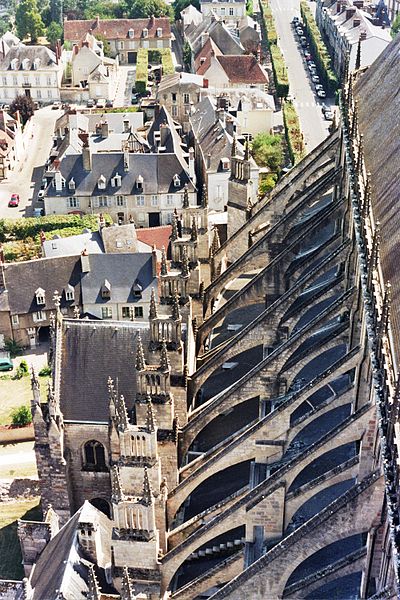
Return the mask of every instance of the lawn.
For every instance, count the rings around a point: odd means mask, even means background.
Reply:
[[[14,409],[24,405],[30,406],[32,395],[30,381],[30,377],[25,377],[19,380],[5,379],[0,379],[0,425],[6,425],[11,424],[11,413]],[[40,377],[41,393],[42,401],[46,401],[47,387],[48,377]]]
[[[0,503],[0,579],[21,579],[25,576],[21,562],[22,558],[17,533],[17,520],[20,519],[37,521],[42,519],[38,498],[26,500],[20,502]]]

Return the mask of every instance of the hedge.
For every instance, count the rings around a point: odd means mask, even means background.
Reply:
[[[261,2],[261,8],[270,52],[277,96],[283,98],[287,96],[289,92],[289,81],[286,67],[282,53],[277,43],[277,34],[272,11],[267,1]]]
[[[162,74],[165,75],[169,75],[174,73],[175,71],[172,58],[171,50],[168,48],[161,49]]]
[[[321,36],[320,32],[313,16],[306,2],[302,0],[300,4],[301,15],[304,23],[305,28],[308,34],[313,53],[314,59],[319,68],[322,79],[328,91],[333,94],[338,88],[338,80],[336,75],[333,70],[330,56]]]
[[[146,91],[148,82],[148,50],[144,48],[140,48],[137,54],[136,75],[136,79],[135,88],[138,93],[143,93]]]
[[[0,219],[0,243],[9,240],[18,240],[23,241],[30,237],[33,238],[38,235],[41,231],[54,233],[59,230],[77,228],[80,234],[85,227],[94,230],[98,227],[98,215],[50,215],[45,217],[33,218],[5,219]],[[113,219],[108,215],[104,215],[107,223],[111,223]]]
[[[285,101],[283,105],[283,117],[285,129],[285,133],[290,157],[293,165],[295,164],[303,158],[305,154],[305,149],[298,116],[292,102]]]

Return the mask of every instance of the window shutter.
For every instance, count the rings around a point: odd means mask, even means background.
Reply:
[[[112,199],[111,197],[107,197],[107,207],[111,207],[112,205]]]

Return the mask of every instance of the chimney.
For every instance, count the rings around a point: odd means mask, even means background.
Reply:
[[[203,86],[206,90],[209,86],[209,80],[205,78],[203,78]]]
[[[74,44],[73,49],[73,54],[76,55],[79,53],[79,48],[77,44]]]
[[[207,32],[205,32],[201,34],[201,47],[203,48],[206,43],[207,42],[209,38],[209,33]]]
[[[85,133],[79,136],[83,143],[82,153],[82,157],[83,169],[86,171],[91,171],[92,169],[92,160],[91,151],[89,145],[89,134]]]
[[[346,9],[346,20],[350,19],[355,13],[356,12],[354,8],[349,8],[351,9]]]
[[[86,249],[84,249],[81,254],[81,267],[82,273],[86,273],[90,272],[90,263],[89,256]]]
[[[360,41],[365,41],[367,37],[367,33],[366,31],[362,31],[360,34]]]
[[[100,28],[99,27],[100,18],[98,14],[96,17],[96,28]]]
[[[195,167],[194,148],[190,146],[189,151],[189,175],[192,181],[195,183],[196,179],[195,171]]]
[[[155,16],[153,15],[151,15],[149,23],[149,28],[150,28],[154,27],[155,23]]]
[[[152,276],[153,278],[157,277],[157,254],[156,247],[153,243],[152,250]]]
[[[211,155],[212,154],[208,153],[206,159],[206,168],[209,169],[211,168]]]
[[[109,126],[107,121],[105,121],[101,123],[101,137],[104,138],[108,138],[109,132]]]
[[[100,213],[98,219],[98,229],[100,233],[105,226],[105,219],[103,213]]]
[[[160,135],[161,133],[160,140],[160,145],[165,147],[167,139],[168,135],[170,132],[169,128],[166,124],[162,124],[160,127]]]
[[[226,118],[226,130],[229,135],[233,136],[234,134],[234,123],[232,118],[231,117],[227,117],[229,118]]]

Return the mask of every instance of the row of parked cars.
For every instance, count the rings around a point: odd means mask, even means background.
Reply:
[[[293,17],[292,24],[294,29],[299,40],[303,55],[309,72],[310,78],[315,90],[317,96],[322,99],[326,98],[326,93],[321,83],[316,64],[312,59],[311,48],[306,36],[306,32],[303,24],[299,17]],[[326,120],[333,120],[333,113],[324,103],[322,106],[323,113]]]

